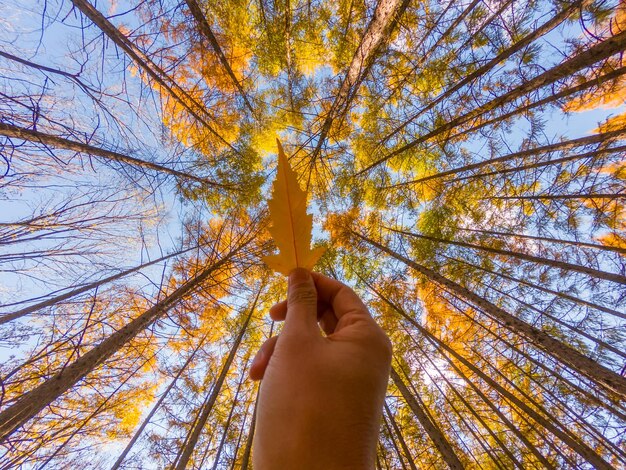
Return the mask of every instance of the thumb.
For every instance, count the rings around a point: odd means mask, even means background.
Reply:
[[[318,332],[317,321],[317,291],[313,279],[308,270],[301,268],[296,268],[289,274],[288,290],[287,312],[283,331],[293,333]]]

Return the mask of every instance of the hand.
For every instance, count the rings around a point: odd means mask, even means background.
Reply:
[[[277,304],[270,309],[272,319],[285,322],[282,332],[264,343],[251,364],[250,375],[253,380],[263,379],[260,387],[253,450],[254,470],[373,469],[383,406],[390,370],[391,344],[387,336],[376,323],[359,297],[347,286],[323,275],[298,268],[289,275],[288,300]],[[327,335],[321,334],[318,322]]]

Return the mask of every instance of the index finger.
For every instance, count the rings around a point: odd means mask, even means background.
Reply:
[[[341,282],[316,272],[312,272],[311,274],[315,283],[318,295],[318,300],[326,303],[332,307],[338,320],[344,315],[348,313],[356,313],[370,316],[369,311],[365,305],[356,293],[352,289]]]

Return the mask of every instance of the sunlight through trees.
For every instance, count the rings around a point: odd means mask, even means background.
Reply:
[[[286,280],[262,262],[277,251],[269,230],[268,203],[277,166],[276,138],[280,139],[313,213],[313,251],[322,255],[314,269],[355,287],[393,342],[394,355],[377,456],[377,469],[624,468],[626,417],[626,159],[626,2],[622,0],[397,0],[166,2],[89,0],[0,2],[0,273],[0,468],[99,468],[250,469],[258,385],[247,377],[250,361],[263,341],[281,330],[267,315],[270,306],[286,297]]]

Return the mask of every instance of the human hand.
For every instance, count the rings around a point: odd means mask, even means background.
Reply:
[[[359,297],[348,287],[336,280],[298,268],[289,275],[288,300],[278,303],[269,310],[272,319],[285,322],[282,332],[264,343],[254,359],[250,371],[251,379],[262,380],[259,393],[253,451],[254,470],[373,469],[382,411],[390,371],[391,344],[387,336],[376,323]],[[321,336],[320,325],[327,336]]]

